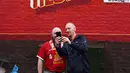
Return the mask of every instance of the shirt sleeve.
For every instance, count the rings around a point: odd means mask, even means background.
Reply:
[[[46,55],[46,47],[45,46],[47,45],[43,44],[39,50],[37,56],[39,58],[42,60],[44,60]]]
[[[87,41],[85,37],[81,36],[80,37],[77,41],[78,42],[73,42],[69,45],[74,49],[80,51],[87,51],[88,49]]]

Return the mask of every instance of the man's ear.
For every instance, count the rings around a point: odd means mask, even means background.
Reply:
[[[73,23],[73,27],[74,31],[76,31],[76,27]]]
[[[74,30],[76,33],[76,28],[74,26]]]

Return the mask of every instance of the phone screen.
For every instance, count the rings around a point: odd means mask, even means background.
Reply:
[[[61,32],[56,32],[56,37],[61,37]]]

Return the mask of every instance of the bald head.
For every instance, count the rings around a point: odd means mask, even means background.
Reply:
[[[67,23],[65,27],[66,29],[66,31],[69,37],[73,36],[76,32],[76,26],[72,23],[68,22],[70,23]]]
[[[55,27],[54,29],[53,27],[52,33],[59,32],[61,32],[61,29],[59,27]]]
[[[56,32],[61,32],[62,33],[61,29],[58,27],[56,27],[52,29],[52,38],[54,39],[56,36]]]
[[[74,30],[75,32],[76,30],[76,26],[72,23],[70,22],[66,24],[66,29],[68,27]]]

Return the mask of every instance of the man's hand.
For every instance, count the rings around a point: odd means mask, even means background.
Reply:
[[[62,37],[56,37],[55,40],[55,45],[60,46],[58,47],[63,47]]]
[[[65,42],[69,42],[67,43],[71,44],[71,40],[70,42],[69,38],[65,37],[62,37],[62,41]]]
[[[56,37],[55,40],[55,44],[58,45],[61,43],[62,39],[61,37]]]

